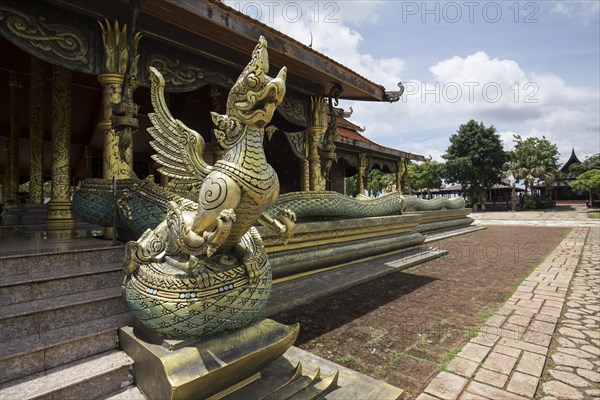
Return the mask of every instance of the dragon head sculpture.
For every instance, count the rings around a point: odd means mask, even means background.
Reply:
[[[261,36],[252,54],[252,59],[245,68],[232,88],[227,99],[226,112],[227,116],[248,125],[255,125],[263,128],[271,119],[275,110],[282,102],[286,92],[286,79],[287,69],[283,66],[275,78],[267,76],[269,68],[267,41]]]

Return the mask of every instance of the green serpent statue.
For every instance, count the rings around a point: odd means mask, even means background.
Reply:
[[[283,100],[285,93],[286,67],[282,68],[275,78],[268,77],[267,41],[261,37],[247,65],[229,93],[225,116],[211,112],[218,141],[225,150],[224,156],[211,167],[202,160],[204,141],[200,135],[172,117],[164,101],[164,80],[157,70],[151,69],[153,113],[149,115],[153,127],[149,128],[153,148],[158,152],[153,158],[161,164],[160,172],[172,179],[174,189],[198,188],[198,202],[175,197],[166,203],[166,218],[153,229],[146,230],[138,240],[127,243],[128,257],[124,267],[127,276],[123,289],[126,301],[137,318],[150,329],[164,336],[174,338],[210,336],[221,331],[243,327],[254,320],[268,299],[271,287],[271,271],[261,239],[253,225],[260,219],[287,239],[292,233],[293,224],[284,224],[263,214],[275,201],[279,193],[279,182],[276,173],[266,160],[263,146],[264,128],[269,123],[276,108]],[[282,211],[291,222],[295,217],[290,211]]]

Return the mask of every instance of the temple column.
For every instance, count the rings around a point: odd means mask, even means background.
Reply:
[[[118,132],[112,128],[112,108],[113,104],[118,104],[121,100],[123,75],[109,73],[99,74],[97,78],[103,88],[102,97],[102,111],[101,109],[102,118],[98,125],[98,129],[103,133],[104,140],[103,155],[103,179],[111,179],[114,175],[118,178],[129,178],[127,171],[123,171],[119,151],[119,139]]]
[[[6,150],[5,195],[6,204],[17,204],[17,195],[19,180],[19,107],[21,83],[20,75],[15,71],[10,71],[9,76],[10,98],[10,133],[7,141]]]
[[[118,20],[112,24],[107,21],[103,23],[99,23],[101,28],[104,48],[103,71],[97,78],[103,88],[102,107],[102,118],[98,125],[98,129],[104,134],[103,171],[103,179],[110,179],[116,176],[119,180],[133,177],[133,149],[132,145],[133,137],[138,125],[137,116],[137,106],[133,101],[133,92],[137,87],[137,64],[138,58],[137,49],[141,35],[136,33],[129,36],[127,32],[127,24],[119,25]],[[124,79],[127,72],[127,77],[124,85]]]
[[[403,168],[402,159],[400,159],[400,160],[396,162],[396,168],[397,170],[395,174],[395,178],[396,190],[401,193],[402,193],[401,180]]]
[[[310,171],[309,152],[309,148],[308,141],[309,143],[308,133],[304,132],[303,150],[304,154],[301,160],[301,169],[300,171],[301,175],[300,177],[301,191],[310,191]]]
[[[366,174],[367,160],[366,153],[360,153],[359,156],[358,177],[357,176],[358,194],[364,195],[365,189],[365,180]]]
[[[319,145],[327,128],[327,116],[326,111],[327,99],[322,97],[311,97],[312,117],[311,127],[306,130],[308,137],[308,153],[309,175],[309,190],[316,191],[325,189],[325,180],[321,173],[321,159],[319,153]]]
[[[31,204],[43,204],[43,134],[44,94],[45,66],[42,61],[32,56],[31,58],[30,95],[30,183],[29,190]]]
[[[71,177],[70,164],[71,109],[71,72],[63,68],[54,66],[53,71],[52,98],[52,178],[51,199],[48,204],[48,211],[46,223],[46,230],[67,230],[74,227],[76,223],[71,210],[70,191],[70,181]]]

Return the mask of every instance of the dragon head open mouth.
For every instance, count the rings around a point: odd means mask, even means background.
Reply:
[[[247,125],[256,125],[262,128],[270,121],[277,106],[281,104],[286,92],[285,84],[287,72],[286,67],[282,68],[274,79],[267,75],[269,66],[266,40],[261,36],[258,43],[253,52],[251,61],[245,68],[229,93],[227,104],[227,115],[235,118]]]

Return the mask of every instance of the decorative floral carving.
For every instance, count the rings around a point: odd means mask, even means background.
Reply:
[[[172,60],[161,54],[149,54],[147,61],[147,66],[155,68],[160,71],[167,85],[178,87],[189,86],[190,90],[199,86],[198,83],[203,80],[212,77],[224,83],[230,87],[233,85],[233,80],[221,74],[206,70],[205,68],[183,62],[180,59]]]
[[[295,99],[291,97],[286,97],[283,102],[279,107],[279,111],[294,122],[299,123],[303,126],[306,126],[307,122],[307,117],[306,112],[303,101],[299,99]]]
[[[33,46],[47,52],[52,53],[59,57],[72,62],[80,63],[87,66],[88,62],[88,44],[86,39],[82,32],[71,26],[62,24],[50,23],[42,16],[29,15],[19,10],[4,5],[0,5],[0,21],[4,21],[5,25],[9,32],[20,38],[27,40]]]

